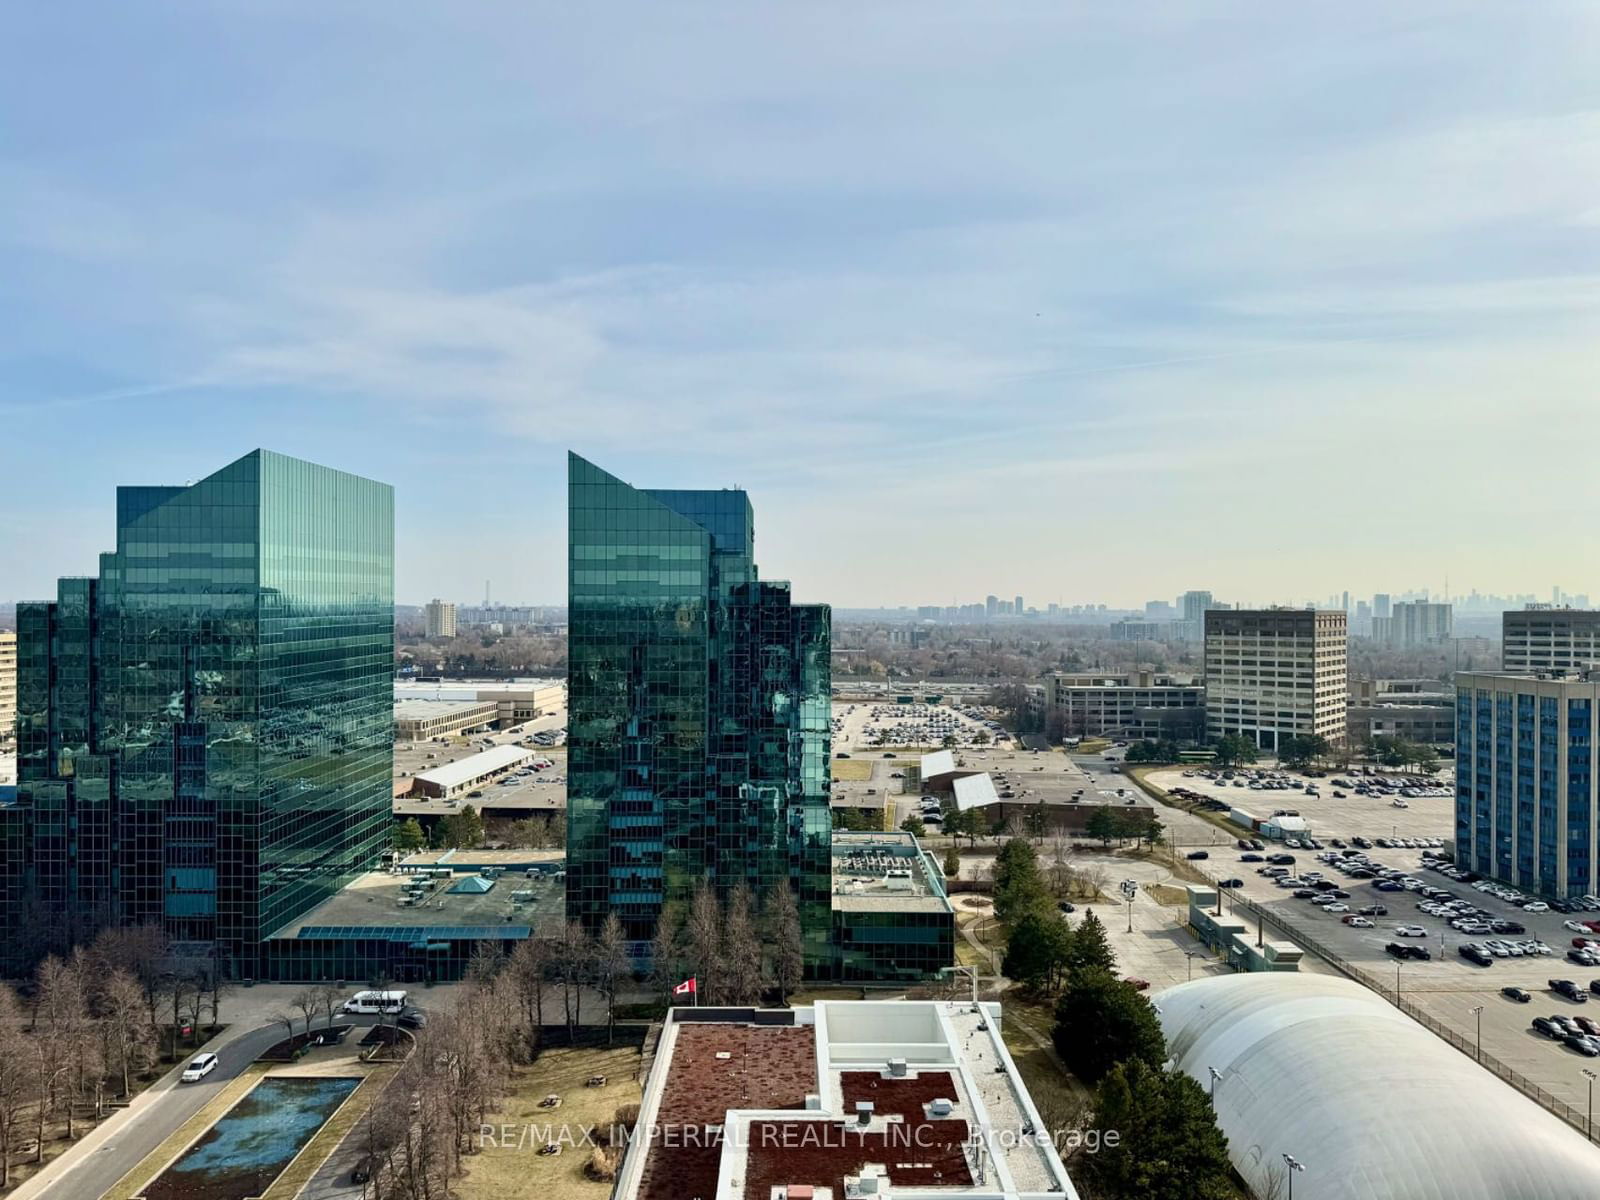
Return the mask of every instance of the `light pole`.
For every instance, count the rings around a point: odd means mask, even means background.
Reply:
[[[1395,990],[1396,996],[1396,1002],[1398,1006],[1401,996],[1401,965],[1398,961],[1395,966],[1396,974],[1396,986]]]
[[[1582,1069],[1582,1074],[1586,1077],[1588,1086],[1588,1107],[1586,1119],[1586,1134],[1591,1141],[1593,1140],[1593,1102],[1594,1084],[1597,1077],[1595,1072],[1589,1069]]]
[[[1210,1098],[1214,1107],[1216,1088],[1216,1084],[1222,1077],[1220,1072],[1216,1068],[1207,1066],[1210,1078]]]
[[[1287,1200],[1292,1200],[1293,1190],[1293,1179],[1295,1174],[1306,1170],[1306,1166],[1285,1152],[1282,1156],[1288,1170],[1288,1193]]]
[[[1192,970],[1193,960],[1195,956],[1195,952],[1191,950],[1184,950],[1187,959],[1188,977],[1188,981],[1192,981]]]
[[[1476,1050],[1475,1057],[1481,1062],[1481,1015],[1484,1010],[1484,1006],[1480,1005],[1474,1007],[1470,1010],[1474,1015],[1476,1019]]]

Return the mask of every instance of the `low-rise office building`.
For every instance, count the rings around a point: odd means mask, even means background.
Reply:
[[[1187,738],[1197,736],[1204,727],[1205,688],[1193,680],[1145,670],[1120,674],[1055,673],[1045,678],[1045,711],[1059,719],[1066,736],[1108,736],[1138,739]]]
[[[1542,894],[1563,897],[1594,893],[1600,874],[1597,869],[1597,780],[1594,758],[1600,712],[1600,671],[1558,677],[1508,674],[1459,673],[1456,677],[1456,860],[1484,876]]]
[[[832,840],[832,900],[835,978],[843,982],[910,982],[932,978],[954,963],[955,913],[945,892],[942,873],[911,834],[900,831],[877,833],[834,832]]]
[[[414,793],[432,798],[454,798],[478,789],[514,769],[532,761],[535,757],[534,752],[519,746],[497,746],[479,753],[417,774],[414,779]]]
[[[1532,605],[1524,609],[1507,611],[1502,614],[1502,669],[1507,672],[1536,674],[1579,670],[1592,663],[1600,663],[1600,611]]]
[[[1337,610],[1275,608],[1254,610],[1210,610],[1205,613],[1206,734],[1213,739],[1226,735],[1242,735],[1270,754],[1289,736],[1321,735],[1334,745],[1345,741],[1347,726],[1347,615]]]
[[[408,699],[397,703],[394,712],[396,741],[421,741],[492,729],[498,722],[499,705],[489,702]]]
[[[1350,742],[1358,746],[1380,736],[1433,745],[1451,745],[1455,736],[1455,706],[1453,689],[1437,680],[1387,680],[1364,679],[1351,682],[1348,729]]]
[[[454,680],[450,681],[395,681],[394,694],[397,703],[412,700],[481,704],[490,702],[496,706],[494,720],[497,727],[504,728],[542,716],[562,712],[566,704],[566,684],[560,680],[521,679],[501,681]]]

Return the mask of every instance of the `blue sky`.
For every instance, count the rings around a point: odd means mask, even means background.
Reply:
[[[564,598],[563,452],[570,446],[641,486],[746,486],[756,506],[762,569],[835,604],[946,602],[1021,592],[1031,600],[1138,602],[1196,586],[1252,602],[1429,586],[1600,592],[1590,462],[1600,435],[1600,8],[1592,4],[852,4],[146,3],[12,6],[0,55],[0,465],[0,599],[39,597],[108,544],[116,482],[184,482],[260,444],[394,482],[398,490],[398,595],[527,600]]]

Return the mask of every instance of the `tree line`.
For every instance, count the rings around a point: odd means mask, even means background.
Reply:
[[[31,1148],[34,1162],[42,1163],[51,1132],[75,1140],[85,1123],[99,1122],[111,1101],[129,1098],[160,1064],[164,1030],[170,1018],[170,1058],[176,1058],[179,1028],[185,1024],[196,1031],[207,1007],[214,1028],[224,985],[210,963],[176,959],[158,925],[104,930],[93,942],[66,955],[46,954],[22,991],[0,983],[0,1189],[9,1186],[11,1165]]]

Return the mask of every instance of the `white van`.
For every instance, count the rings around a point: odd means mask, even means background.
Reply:
[[[405,1006],[407,993],[403,991],[361,991],[341,1006],[344,1013],[370,1014],[392,1014],[400,1012]]]

